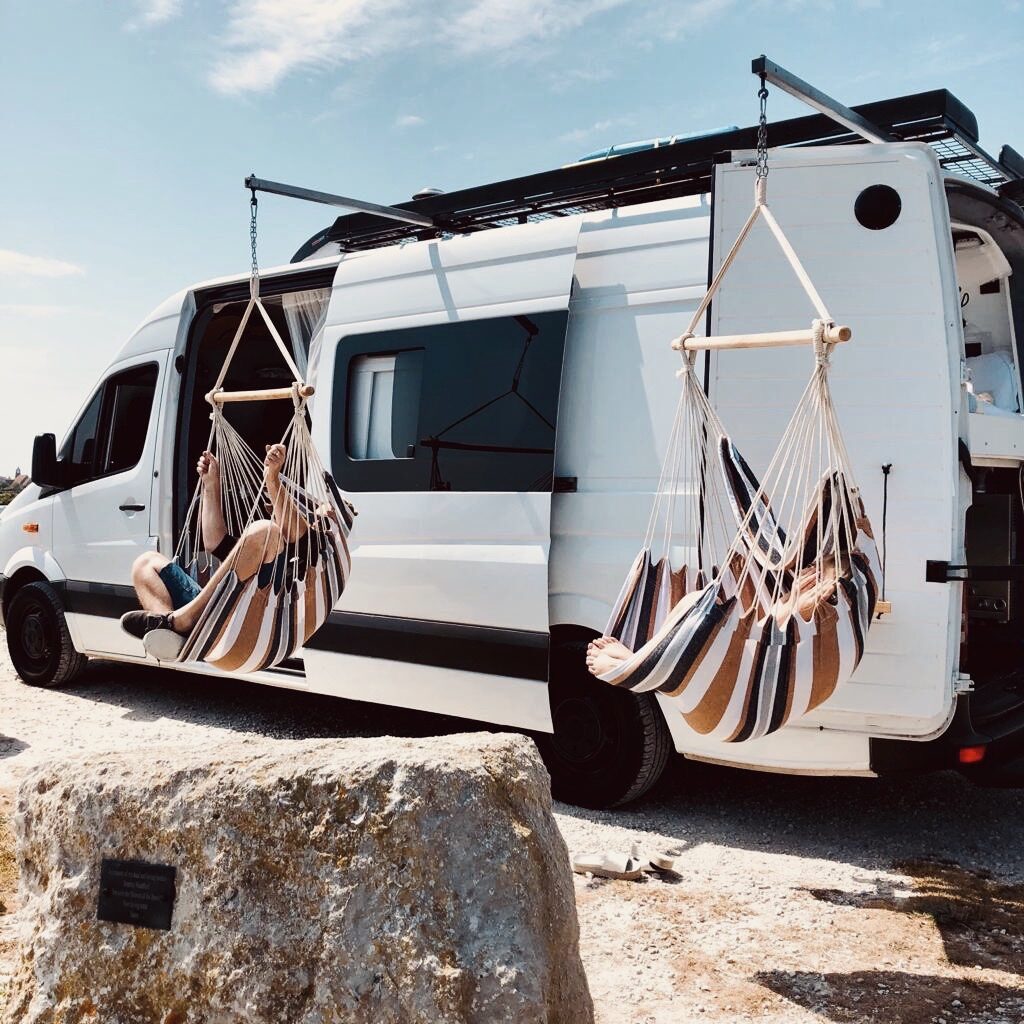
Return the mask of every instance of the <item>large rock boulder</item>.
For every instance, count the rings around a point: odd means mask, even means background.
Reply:
[[[552,818],[547,775],[531,741],[519,736],[476,734],[423,740],[393,739],[285,742],[248,740],[203,750],[140,750],[48,764],[27,777],[20,790],[16,826],[23,906],[21,958],[12,981],[5,1013],[9,1024],[344,1024],[403,1022],[590,1022],[594,1016],[578,949],[578,926],[566,847]],[[149,861],[176,867],[177,888],[170,931],[96,920],[102,858]]]

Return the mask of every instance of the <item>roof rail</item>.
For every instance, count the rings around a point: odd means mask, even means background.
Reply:
[[[531,175],[395,204],[394,209],[429,217],[435,226],[424,228],[365,213],[346,214],[308,240],[293,256],[293,263],[306,259],[329,243],[336,243],[342,252],[366,250],[409,240],[436,238],[441,233],[463,233],[709,192],[714,163],[725,152],[755,148],[757,128],[751,126],[600,160],[571,165]],[[932,145],[945,169],[997,188],[1024,178],[1013,161],[1003,165],[978,147],[978,125],[973,113],[947,90],[936,90],[850,107],[856,115],[898,141],[918,141]],[[842,145],[860,142],[858,135],[823,113],[770,123],[769,142],[773,146]]]

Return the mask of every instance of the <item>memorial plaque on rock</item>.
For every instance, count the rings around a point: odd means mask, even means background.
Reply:
[[[98,899],[97,918],[104,921],[162,930],[170,930],[175,896],[176,867],[133,860],[102,859],[101,863],[100,888]]]

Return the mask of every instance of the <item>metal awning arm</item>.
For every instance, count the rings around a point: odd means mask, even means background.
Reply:
[[[254,175],[249,175],[245,180],[244,184],[247,189],[280,195],[337,207],[341,207],[428,228],[437,226],[432,218],[423,214],[352,198],[258,178]]]
[[[755,75],[764,76],[765,80],[793,96],[857,134],[874,143],[893,143],[901,140],[878,127],[850,108],[833,99],[778,65],[763,54],[752,60],[751,70]]]

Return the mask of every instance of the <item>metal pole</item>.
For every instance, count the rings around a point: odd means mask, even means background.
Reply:
[[[428,228],[436,227],[433,219],[423,214],[343,196],[257,178],[254,174],[245,178],[245,188],[323,204],[350,209]]]
[[[764,76],[766,80],[852,131],[873,143],[888,143],[902,141],[864,118],[853,110],[828,96],[775,63],[762,54],[752,61],[751,70],[755,75]]]

